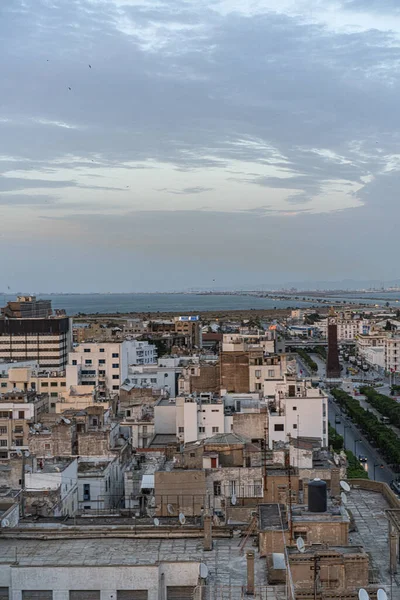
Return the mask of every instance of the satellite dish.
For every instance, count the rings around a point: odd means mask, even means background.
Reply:
[[[340,480],[340,487],[346,492],[350,492],[351,489],[349,485],[346,481],[342,480],[341,482]]]
[[[62,417],[62,421],[63,420],[65,424],[70,424],[71,422],[68,418]]]
[[[199,572],[200,578],[205,579],[208,577],[208,568],[206,564],[202,563],[200,563],[199,568]]]
[[[160,524],[160,522],[158,518],[154,518],[153,522],[156,527],[158,527]]]
[[[182,513],[179,513],[179,521],[181,525],[184,525],[186,523],[186,519],[184,513],[180,512]]]
[[[10,525],[11,525],[9,520],[8,519],[4,519],[2,522],[2,526],[8,528],[6,527],[10,527]]]
[[[237,498],[235,494],[234,493],[231,497],[231,503],[234,507],[235,506],[237,502]]]
[[[342,502],[344,506],[345,505],[347,504],[347,497],[345,493],[343,492],[342,491],[340,495],[341,499]]]
[[[22,453],[21,450],[18,449],[16,452],[16,453],[18,457],[22,457]]]
[[[296,545],[299,552],[304,553],[305,551],[305,543],[302,537],[300,536],[301,537],[297,538]]]
[[[155,512],[155,510],[149,507],[147,507],[146,510],[147,514],[150,518],[154,518]]]
[[[377,600],[387,600],[387,595],[384,589],[378,589],[377,594]]]
[[[30,452],[27,450],[25,452],[24,450],[24,455],[27,459],[30,455]]]
[[[170,515],[174,515],[175,514],[175,510],[172,504],[168,504],[167,506],[167,510]]]
[[[364,588],[361,588],[359,591],[358,598],[359,596],[359,600],[369,600],[369,596],[367,592]]]

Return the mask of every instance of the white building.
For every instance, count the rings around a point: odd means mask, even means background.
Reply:
[[[97,511],[106,511],[112,508],[119,508],[124,494],[124,474],[118,457],[111,457],[101,456],[95,457],[91,456],[89,457],[80,457],[78,467],[78,499],[79,511],[83,512],[92,510]]]
[[[205,393],[195,397],[188,396],[176,398],[176,435],[179,440],[186,443],[211,437],[218,433],[225,433],[224,404],[220,398],[216,398],[211,394]]]
[[[153,389],[162,390],[171,396],[175,397],[177,393],[177,376],[183,369],[176,367],[163,367],[157,364],[153,366],[148,365],[144,366],[139,366],[133,365],[128,368],[128,376],[129,382],[135,387],[150,387]]]
[[[73,516],[78,509],[78,475],[77,471],[78,465],[77,458],[65,461],[38,461],[39,467],[36,472],[25,472],[25,489],[29,497],[29,492],[34,493],[43,493],[43,502],[49,497],[52,512],[49,516],[59,517],[60,516]],[[52,492],[57,495],[57,500],[53,503],[52,496]]]
[[[391,372],[400,372],[400,336],[392,334],[385,338],[384,343],[384,366],[386,371]]]
[[[269,444],[272,449],[274,442],[287,442],[289,438],[306,437],[321,439],[323,447],[327,446],[328,440],[328,396],[319,388],[313,388],[308,380],[289,380],[277,385],[275,400],[269,403]]]
[[[78,385],[97,386],[111,394],[117,394],[121,385],[128,376],[129,365],[147,365],[154,364],[157,359],[156,347],[148,342],[132,340],[126,340],[122,342],[89,342],[80,344],[74,347],[74,351],[69,354],[69,359],[66,371],[66,380],[67,388]]]
[[[337,318],[337,337],[338,341],[348,341],[355,340],[360,335],[368,335],[371,328],[371,320],[356,318]],[[319,329],[322,337],[327,337],[327,328],[328,320],[324,319],[315,324],[315,327]]]

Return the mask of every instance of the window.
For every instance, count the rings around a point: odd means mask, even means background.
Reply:
[[[105,370],[99,370],[98,372],[99,376],[105,376],[106,372],[105,374]]]
[[[326,421],[323,421],[323,434],[326,434]]]
[[[190,452],[190,458],[195,458],[196,455],[195,452]]]
[[[229,483],[230,495],[236,495],[236,480],[231,480]]]
[[[99,362],[98,360],[99,365],[102,365],[106,364],[106,360],[104,359],[99,359]]]
[[[184,427],[178,427],[178,433],[184,433]]]
[[[6,388],[7,387],[7,383],[6,382],[2,382],[1,385],[2,388]]]
[[[262,494],[262,480],[254,480],[254,496],[261,496]]]
[[[8,441],[6,440],[0,440],[0,446],[2,447],[6,447],[8,445]]]
[[[219,412],[219,409],[212,409],[211,412],[215,412],[215,413]]]
[[[262,384],[260,383],[255,383],[255,389],[256,391],[260,391],[262,388]]]
[[[326,404],[323,404],[323,417],[326,418]]]
[[[112,368],[119,368],[119,363],[113,363],[112,366]]]
[[[143,434],[147,434],[147,426],[143,426],[142,430]]]
[[[0,411],[0,418],[11,418],[11,413],[7,411]]]
[[[105,351],[105,349],[104,348],[100,348],[99,351],[100,353],[104,353]]]
[[[307,531],[303,530],[297,530],[299,531],[294,531],[294,539],[296,540],[301,537],[306,543],[307,537]]]
[[[66,382],[62,382],[60,383],[61,387],[66,387]]]
[[[212,427],[212,433],[218,433],[219,431],[219,427]]]
[[[113,375],[112,374],[112,379],[115,380],[119,379],[119,375],[117,374]]]
[[[77,364],[77,360],[73,359],[75,360],[72,360],[72,365],[76,366]]]
[[[15,446],[21,446],[25,445],[23,443],[23,439],[18,439],[16,440],[15,441]]]
[[[90,359],[86,359],[85,361],[85,365],[90,365],[92,364],[92,360]]]
[[[213,484],[214,496],[221,496],[221,482],[219,481],[214,481]]]
[[[18,411],[18,419],[24,419],[25,417],[25,411]]]
[[[268,372],[268,376],[269,378],[273,378],[275,376],[275,372],[274,369],[269,369]]]
[[[259,378],[260,376],[261,378],[261,370],[255,370],[255,377]]]
[[[42,382],[42,387],[48,387],[48,382]]]
[[[90,484],[83,484],[83,500],[86,501],[90,501]]]
[[[293,410],[296,411],[297,410],[297,406],[293,406]]]
[[[148,438],[147,437],[143,437],[142,442],[143,447],[147,447],[148,442]]]
[[[56,405],[53,401],[51,404],[51,408],[55,408]]]
[[[112,358],[119,358],[119,353],[112,353]]]
[[[118,390],[119,388],[119,386],[117,385],[113,385],[112,388],[114,390]]]
[[[274,431],[284,431],[284,424],[275,424],[274,427]]]
[[[205,427],[201,426],[199,426],[198,431],[199,429],[199,433],[205,433]]]
[[[50,396],[53,397],[58,397],[58,393],[56,392],[51,392]]]
[[[8,434],[7,433],[7,427],[1,426],[0,429],[0,435]]]
[[[91,351],[91,349],[89,348],[84,348],[84,353],[90,353]]]
[[[131,410],[126,410],[126,417],[130,417],[131,415]]]
[[[297,429],[297,424],[293,424],[293,429]]]
[[[57,382],[51,382],[50,385],[52,387],[57,387],[58,383],[57,385]]]

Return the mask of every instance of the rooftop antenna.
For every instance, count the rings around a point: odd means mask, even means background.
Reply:
[[[302,537],[300,536],[299,536],[296,541],[296,546],[300,553],[304,553],[305,551],[305,543]]]
[[[346,492],[350,492],[351,490],[350,486],[349,485],[346,481],[342,480],[340,482],[340,486],[343,491]]]

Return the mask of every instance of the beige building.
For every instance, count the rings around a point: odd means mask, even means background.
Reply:
[[[38,395],[34,392],[28,392],[14,391],[0,395],[0,459],[9,459],[10,453],[19,449],[28,447],[28,439],[30,426],[37,421],[41,414],[48,411],[48,397],[45,395]]]

